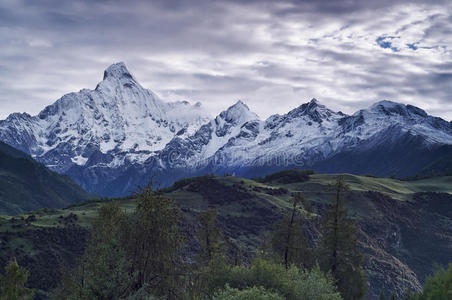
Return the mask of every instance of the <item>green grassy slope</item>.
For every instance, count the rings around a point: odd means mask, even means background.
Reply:
[[[72,203],[86,200],[87,198],[93,197],[76,184],[67,176],[63,176],[51,171],[41,164],[37,163],[25,154],[3,143],[0,143],[0,214],[13,215],[22,213],[26,211],[44,207],[55,208],[59,208],[64,207]]]
[[[452,176],[437,177],[410,181],[403,181],[395,179],[369,176],[362,176],[345,174],[345,179],[351,191],[373,191],[378,192],[398,200],[411,200],[414,193],[423,192],[435,192],[452,193]],[[333,185],[338,175],[330,174],[315,174],[310,176],[310,180],[306,182],[286,185],[280,185],[280,186],[310,194],[314,197],[319,193],[320,198],[324,198],[327,193],[324,187]]]
[[[347,200],[350,214],[355,218],[361,228],[360,237],[363,249],[367,256],[366,268],[371,285],[371,290],[376,296],[381,289],[395,290],[416,289],[433,269],[433,262],[443,264],[452,259],[452,176],[409,181],[346,174],[345,179],[351,190]],[[196,215],[210,207],[216,207],[219,211],[219,223],[232,245],[240,246],[250,258],[262,242],[266,233],[289,206],[292,192],[303,192],[312,203],[313,212],[304,212],[306,219],[306,233],[314,244],[318,236],[319,216],[325,209],[325,204],[333,198],[333,185],[337,175],[314,174],[305,179],[296,176],[297,181],[290,180],[293,176],[285,176],[283,181],[278,177],[256,180],[233,177],[204,176],[180,181],[171,187],[160,191],[176,201],[184,213],[186,221],[193,229]],[[102,202],[98,200],[75,204],[65,209],[43,209],[15,217],[0,217],[0,250],[1,264],[8,257],[15,256],[32,270],[30,280],[34,287],[45,290],[54,286],[59,275],[58,271],[61,266],[61,251],[68,257],[65,263],[70,265],[82,251],[86,231]],[[126,211],[133,211],[135,204],[133,198],[119,200]],[[41,279],[43,273],[52,275],[48,282]],[[49,239],[47,246],[42,244],[42,239]]]
[[[291,193],[300,192],[307,196],[309,200],[321,204],[329,202],[334,195],[334,184],[338,175],[330,174],[312,174],[308,181],[285,184],[280,182],[259,182],[254,180],[230,176],[221,177],[217,176],[203,176],[177,182],[174,186],[161,190],[165,196],[176,201],[181,208],[196,214],[214,206],[225,214],[234,215],[248,215],[248,211],[243,212],[244,206],[250,204],[272,207],[274,215],[290,207]],[[432,192],[452,194],[452,176],[436,177],[410,181],[403,181],[395,179],[343,174],[351,192],[376,192],[396,200],[414,202],[416,193]],[[26,217],[32,214],[39,216],[32,224],[36,226],[58,226],[57,218],[73,213],[79,216],[77,223],[83,227],[88,226],[100,205],[110,199],[79,202],[69,205],[63,209],[40,209],[22,215]],[[119,200],[122,206],[128,211],[133,211],[135,202],[132,197]],[[4,220],[12,217],[3,216]]]

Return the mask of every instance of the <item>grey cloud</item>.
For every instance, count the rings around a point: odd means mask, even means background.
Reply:
[[[451,99],[452,45],[450,28],[452,5],[446,1],[417,1],[405,6],[408,1],[341,1],[337,0],[325,1],[238,1],[231,0],[215,1],[203,0],[153,1],[125,0],[97,1],[17,0],[0,3],[0,119],[17,109],[35,113],[67,92],[93,87],[101,80],[103,69],[113,62],[125,61],[131,71],[143,85],[168,98],[201,100],[213,115],[239,98],[244,100],[263,117],[276,113],[282,113],[313,97],[336,109],[349,113],[382,98],[411,103],[450,120],[452,115]],[[400,35],[398,40],[391,40],[389,50],[379,47],[376,38]],[[390,50],[393,46],[401,51],[396,53]],[[409,43],[417,47],[415,52]]]

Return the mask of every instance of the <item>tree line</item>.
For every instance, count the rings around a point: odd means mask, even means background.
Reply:
[[[134,212],[130,214],[125,212],[117,201],[102,204],[97,217],[93,220],[91,234],[84,254],[80,259],[76,268],[64,273],[59,286],[51,292],[50,299],[78,299],[82,300],[101,299],[136,299],[239,300],[278,300],[282,299],[313,300],[363,300],[367,294],[367,279],[362,267],[364,258],[359,249],[357,234],[358,228],[354,221],[347,216],[344,199],[348,188],[342,176],[338,178],[335,185],[335,195],[322,219],[320,238],[316,247],[311,246],[303,232],[305,213],[311,211],[310,202],[301,194],[293,194],[291,207],[275,225],[256,255],[250,263],[244,263],[240,249],[232,256],[225,237],[218,225],[218,210],[209,209],[197,217],[198,228],[196,232],[197,250],[193,255],[186,247],[187,237],[182,230],[183,216],[176,203],[150,188],[145,189],[138,195]],[[32,299],[33,291],[24,287],[29,273],[12,260],[7,266],[5,275],[1,277],[1,299]],[[440,270],[436,276],[428,279],[423,292],[419,294],[408,293],[406,298],[411,300],[446,299],[452,295],[452,264],[448,270]],[[379,299],[386,299],[382,292]]]

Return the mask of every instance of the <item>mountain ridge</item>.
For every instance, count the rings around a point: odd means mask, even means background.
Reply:
[[[33,209],[50,208],[61,208],[74,203],[87,200],[93,196],[74,183],[68,176],[58,174],[50,170],[43,165],[34,161],[31,157],[20,151],[6,144],[0,142],[0,214],[15,215],[20,214]]]
[[[169,103],[164,102],[152,92],[143,88],[128,71],[123,63],[116,63],[105,70],[103,81],[98,84],[95,90],[83,89],[76,93],[70,93],[65,95],[52,104],[43,109],[37,116],[31,116],[27,114],[12,114],[6,120],[0,121],[0,139],[38,159],[56,171],[64,173],[73,165],[84,165],[96,150],[106,155],[111,151],[115,152],[116,160],[144,160],[143,155],[150,154],[160,149],[175,135],[183,130],[188,134],[209,118],[198,104],[193,105],[181,101]],[[119,161],[103,161],[108,164],[122,163]],[[129,155],[121,156],[125,150]],[[68,150],[67,145],[73,146]]]
[[[259,176],[288,167],[311,168],[319,171],[338,172],[350,170],[383,176],[394,175],[401,177],[415,175],[431,165],[434,155],[448,155],[452,139],[452,123],[429,115],[421,109],[414,106],[383,100],[350,115],[331,110],[316,99],[302,104],[283,115],[273,115],[263,121],[240,100],[213,118],[208,117],[199,102],[194,104],[185,101],[165,102],[154,93],[142,87],[121,61],[110,66],[104,72],[103,80],[92,90],[84,89],[76,93],[67,94],[45,108],[36,116],[15,113],[0,122],[0,140],[30,155],[53,170],[70,176],[89,191],[110,196],[121,196],[146,183],[153,174],[165,185],[183,177],[212,173],[221,174],[227,172],[243,176]],[[408,154],[430,157],[430,161],[419,163],[408,172],[403,171],[403,166],[397,163],[405,154],[400,150],[411,144]],[[391,167],[381,168],[381,161],[367,159],[376,155],[388,161],[388,165],[398,166],[396,171]],[[325,166],[328,161],[337,168]]]

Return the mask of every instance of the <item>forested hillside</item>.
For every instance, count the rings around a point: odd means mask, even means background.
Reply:
[[[367,176],[343,175],[348,191],[343,194],[347,216],[356,222],[359,247],[364,256],[363,265],[369,284],[369,294],[376,298],[382,290],[388,295],[393,292],[401,296],[408,290],[419,291],[428,275],[434,272],[434,263],[444,266],[451,260],[452,218],[452,177],[437,177],[413,181],[405,181]],[[269,239],[277,224],[293,209],[293,197],[299,193],[304,196],[297,207],[301,224],[300,230],[315,261],[317,249],[321,243],[322,220],[335,197],[337,175],[314,174],[306,171],[291,170],[252,180],[230,176],[216,176],[210,175],[182,180],[171,187],[158,191],[159,198],[173,200],[181,210],[181,230],[184,240],[181,247],[191,262],[199,251],[198,233],[200,227],[199,216],[211,209],[216,209],[219,228],[224,236],[224,243],[227,247],[227,256],[250,264]],[[102,204],[116,202],[127,215],[134,215],[136,210],[136,197],[114,200],[91,201],[71,206],[62,210],[43,210],[31,212],[19,217],[3,217],[0,227],[0,237],[4,242],[0,248],[3,266],[11,256],[16,256],[19,263],[30,270],[29,284],[43,293],[57,286],[62,270],[76,265],[76,258],[83,254],[89,230]]]
[[[13,215],[20,214],[27,211],[42,208],[62,208],[72,203],[84,201],[93,196],[86,192],[79,186],[72,181],[68,176],[61,175],[48,169],[43,165],[36,162],[26,154],[0,142],[0,214],[9,215]]]

